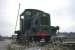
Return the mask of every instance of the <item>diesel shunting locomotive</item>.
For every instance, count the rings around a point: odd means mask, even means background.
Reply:
[[[47,13],[40,10],[34,9],[27,9],[21,14],[20,15],[20,30],[14,32],[17,34],[17,41],[23,43],[25,41],[34,42],[32,41],[37,42],[44,41],[45,42],[49,42],[51,37],[51,36],[55,36],[57,31],[59,28],[58,26],[54,27],[55,26],[51,26],[51,24],[50,15]]]

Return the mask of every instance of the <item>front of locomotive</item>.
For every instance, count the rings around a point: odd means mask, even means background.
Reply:
[[[36,32],[36,36],[37,36],[39,41],[42,42],[49,42],[50,38],[50,17],[48,13],[42,13],[39,18],[39,30],[40,31]]]
[[[21,16],[23,15],[24,16],[24,23],[27,23],[23,27],[26,28],[23,30],[28,29],[28,30],[30,32],[29,34],[30,34],[31,38],[30,37],[31,41],[39,41],[39,42],[46,42],[49,41],[50,38],[50,15],[48,13],[45,13],[46,12],[40,11],[40,10],[36,10],[36,9],[26,9],[22,14]],[[26,20],[27,22],[25,22]],[[30,23],[30,24],[27,24]],[[30,31],[31,31],[31,32]]]

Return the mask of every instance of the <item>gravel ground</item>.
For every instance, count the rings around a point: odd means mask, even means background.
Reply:
[[[7,40],[7,39],[3,41],[0,41],[0,50],[7,50],[6,47],[7,49],[7,45],[11,43],[11,40]]]

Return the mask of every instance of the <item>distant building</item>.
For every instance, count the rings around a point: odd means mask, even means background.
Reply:
[[[64,37],[71,38],[75,38],[75,32],[59,32],[58,34],[57,32],[57,37]]]
[[[4,40],[3,39],[3,38],[0,34],[0,41]]]

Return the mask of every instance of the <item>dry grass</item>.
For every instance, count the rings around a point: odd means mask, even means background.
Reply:
[[[15,50],[15,48],[12,48],[11,45],[8,44],[7,46],[7,50]]]
[[[8,45],[7,48],[7,50],[23,50],[25,49],[21,47],[17,47],[10,45]]]

